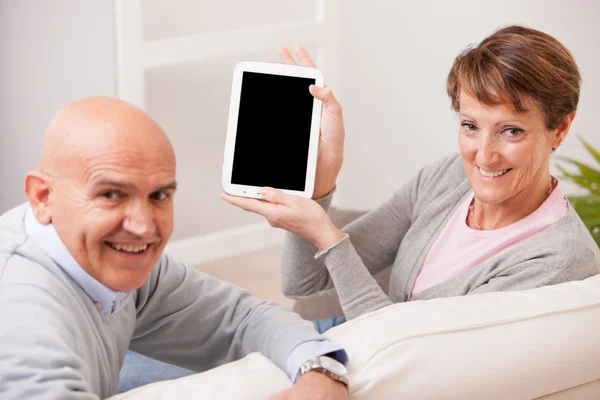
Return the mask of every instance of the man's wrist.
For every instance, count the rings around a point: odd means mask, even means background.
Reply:
[[[326,339],[324,340],[312,340],[302,343],[294,348],[288,357],[286,362],[285,371],[292,381],[295,382],[301,374],[303,364],[310,360],[320,356],[326,356],[338,361],[345,366],[348,361],[348,357],[346,351],[338,345]]]
[[[348,388],[346,384],[324,374],[314,370],[305,373],[299,377],[296,383],[306,384],[310,385],[314,387],[325,387],[329,390],[343,391],[348,394]]]
[[[300,370],[300,375],[302,376],[310,372],[315,372],[322,374],[331,379],[347,386],[348,382],[347,376],[348,372],[344,364],[335,359],[335,358],[325,355],[312,358],[301,365]]]

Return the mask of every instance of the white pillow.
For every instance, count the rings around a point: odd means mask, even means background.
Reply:
[[[526,291],[495,293],[396,304],[348,322],[329,331],[326,335],[347,349],[350,359],[351,399],[377,400],[384,399],[529,399],[542,397],[547,400],[578,399],[600,399],[600,275],[583,281],[573,282]],[[155,383],[123,394],[114,399],[181,399],[216,398],[246,400],[264,399],[288,387],[290,383],[286,375],[261,355],[253,354],[244,359],[207,372],[171,381]]]
[[[555,398],[600,399],[600,275],[583,281],[568,283],[525,291],[496,293],[396,304],[358,318],[329,331],[326,335],[345,347],[349,354],[353,399],[532,399],[574,388],[578,395],[574,397],[567,394]]]
[[[109,400],[146,400],[225,399],[248,400],[265,400],[291,386],[291,382],[285,373],[269,360],[259,353],[252,353],[243,359],[212,369],[206,372],[172,380],[158,382],[146,385],[112,397]]]

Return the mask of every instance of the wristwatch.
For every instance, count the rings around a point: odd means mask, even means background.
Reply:
[[[316,371],[324,374],[332,379],[340,382],[348,386],[348,380],[345,376],[349,373],[343,364],[332,358],[327,356],[318,356],[307,361],[300,366],[300,376],[310,371]]]

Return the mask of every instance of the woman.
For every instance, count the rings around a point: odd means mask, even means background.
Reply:
[[[550,175],[549,164],[551,154],[565,138],[573,121],[579,97],[580,77],[576,63],[567,49],[554,38],[542,32],[518,26],[511,26],[499,30],[476,46],[459,54],[448,75],[447,92],[460,121],[458,139],[460,155],[452,155],[425,167],[382,205],[339,230],[327,215],[343,157],[343,128],[341,108],[328,89],[310,88],[312,94],[325,102],[314,200],[299,198],[267,187],[263,191],[264,201],[221,195],[231,204],[265,216],[271,225],[288,230],[282,265],[283,289],[287,296],[304,296],[335,286],[345,317],[352,318],[396,302],[499,291],[526,289],[586,278],[600,272],[600,252],[583,223],[563,195],[558,180]],[[388,296],[376,283],[372,276],[392,265]],[[302,64],[313,65],[304,49],[296,49]],[[285,62],[293,62],[291,55],[283,48],[280,52]],[[339,317],[328,325],[335,325],[345,319]]]

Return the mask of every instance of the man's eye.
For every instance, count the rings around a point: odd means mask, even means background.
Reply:
[[[152,195],[152,198],[156,200],[161,201],[166,200],[168,197],[167,193],[160,191],[161,192],[157,192]]]
[[[118,198],[119,197],[119,193],[115,191],[106,191],[101,194],[101,198],[102,197],[108,200],[114,200]]]

